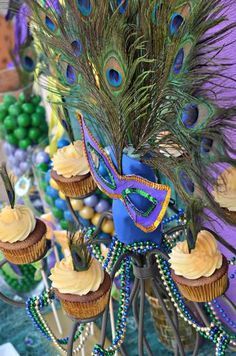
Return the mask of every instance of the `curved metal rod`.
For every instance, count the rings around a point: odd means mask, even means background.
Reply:
[[[66,201],[68,205],[68,208],[74,219],[75,223],[79,225],[80,227],[81,223],[76,213],[73,208],[69,197],[66,197]]]
[[[93,241],[98,235],[101,232],[102,224],[103,223],[105,219],[112,219],[112,217],[113,217],[111,212],[109,211],[103,213],[102,214],[99,219],[98,223],[93,233],[89,239],[88,242]]]
[[[140,280],[136,279],[138,282],[136,290],[134,294],[133,302],[132,303],[132,307],[133,313],[137,328],[139,327],[139,318],[138,305],[139,287],[140,287],[139,284]],[[144,334],[143,336],[143,340],[147,353],[149,356],[153,356],[153,354],[145,336]]]
[[[199,315],[202,320],[202,322],[206,325],[204,326],[209,326],[210,324],[206,316],[205,315],[205,314],[201,307],[201,304],[196,302],[192,302],[192,305],[194,305],[196,310],[197,310],[198,315]]]
[[[104,312],[102,320],[101,335],[100,339],[100,343],[101,347],[104,347],[106,334],[106,330],[108,318],[109,308],[109,303],[108,303]],[[131,254],[127,252],[120,255],[120,256],[113,267],[112,271],[110,275],[111,281],[113,282],[115,275],[120,268],[122,262],[124,258],[128,257]],[[110,298],[110,294],[109,294],[109,298]],[[110,292],[108,292],[111,293],[111,289]]]
[[[194,348],[193,353],[193,355],[191,356],[197,356],[199,351],[200,343],[200,336],[198,332],[196,332],[196,339]]]
[[[77,330],[80,323],[78,321],[74,321],[72,326],[69,338],[67,349],[67,356],[72,356],[73,354],[73,350],[74,338]]]
[[[225,293],[224,295],[223,293],[222,297],[225,301],[233,310],[234,311],[236,311],[236,306]]]
[[[154,278],[152,280],[153,285],[153,289],[154,293],[159,301],[160,304],[169,324],[172,328],[178,347],[179,351],[181,356],[185,356],[184,348],[183,347],[182,342],[178,333],[178,331],[175,324],[174,323],[164,302],[160,294]]]
[[[6,296],[1,292],[0,293],[0,299],[4,302],[10,305],[17,307],[25,307],[25,302],[17,301],[14,300]],[[1,268],[7,263],[9,262],[5,259],[3,259],[0,263],[0,268]]]

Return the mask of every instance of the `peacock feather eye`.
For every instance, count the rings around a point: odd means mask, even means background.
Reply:
[[[65,76],[68,83],[68,84],[73,85],[75,84],[77,80],[77,76],[76,71],[74,67],[72,65],[68,64],[66,70]]]
[[[111,90],[116,92],[122,90],[122,87],[125,81],[125,74],[123,69],[116,58],[115,57],[111,57],[107,62],[105,65],[104,70],[104,74],[106,82],[108,86]]]
[[[45,16],[45,24],[48,30],[49,30],[54,33],[56,31],[57,27],[55,23],[49,18],[51,17]]]
[[[82,51],[82,46],[81,41],[77,40],[74,40],[71,44],[73,51],[75,56],[79,57],[81,55]]]
[[[213,140],[212,139],[207,137],[203,137],[201,141],[201,143],[200,150],[202,154],[206,154],[210,152],[212,148],[213,144]]]
[[[170,27],[170,34],[172,35],[176,35],[178,32],[181,25],[183,24],[184,20],[183,16],[179,13],[175,13],[171,16]]]
[[[181,118],[182,122],[186,128],[193,128],[197,122],[198,121],[199,113],[198,105],[191,103],[192,104],[187,104],[184,108],[182,112]]]
[[[194,192],[195,188],[194,184],[192,180],[184,170],[181,170],[179,173],[179,179],[181,184],[183,188],[187,194],[192,195]]]
[[[128,7],[128,0],[117,0],[117,5],[119,9],[120,14],[124,14],[126,11]]]
[[[87,17],[88,15],[89,17],[92,11],[92,5],[90,0],[77,0],[77,3],[78,9],[81,13],[82,15]]]
[[[37,61],[37,55],[34,49],[32,48],[27,48],[21,53],[20,54],[20,62],[23,69],[24,70],[29,73],[33,72],[35,69]]]
[[[173,70],[174,74],[179,74],[182,69],[184,61],[184,50],[182,47],[178,52],[175,58],[173,66]]]

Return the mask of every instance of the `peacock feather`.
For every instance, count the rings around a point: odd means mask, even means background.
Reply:
[[[209,189],[214,183],[214,178],[218,168],[216,164],[223,161],[235,167],[235,161],[232,157],[234,150],[227,136],[227,129],[235,130],[236,107],[232,104],[230,96],[235,85],[234,78],[226,86],[227,70],[231,64],[220,55],[230,44],[226,37],[235,29],[235,23],[228,22],[224,10],[231,6],[232,0],[125,0],[98,1],[94,0],[71,0],[60,2],[47,1],[47,7],[41,2],[27,0],[32,12],[31,21],[35,36],[39,40],[41,49],[48,61],[51,75],[45,86],[58,95],[58,103],[68,108],[78,110],[103,140],[114,149],[121,175],[121,163],[123,150],[131,145],[142,161],[166,175],[174,184],[176,189],[189,208],[189,215],[196,223],[195,230],[200,228],[199,218],[194,220],[195,215],[199,217],[205,209],[209,208],[230,223],[234,223],[213,198]],[[175,148],[180,153],[176,156],[168,153],[170,148]],[[224,106],[221,98],[222,93],[229,104]],[[224,39],[224,47],[218,43]]]
[[[70,252],[71,254],[74,270],[79,272],[80,271],[88,270],[90,266],[91,262],[91,256],[89,252],[88,251],[87,246],[85,242],[85,239],[84,234],[82,230],[77,231],[73,230],[68,230],[67,236],[68,236]]]
[[[6,168],[6,164],[5,162],[1,164],[0,171],[0,175],[2,179],[7,195],[8,199],[12,209],[14,208],[15,202],[15,195],[13,179],[12,180],[8,173]]]

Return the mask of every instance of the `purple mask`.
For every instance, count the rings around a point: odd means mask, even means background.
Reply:
[[[135,225],[145,232],[151,232],[155,230],[161,222],[163,218],[169,203],[171,192],[170,187],[152,182],[149,181],[139,176],[133,175],[129,175],[121,176],[117,171],[111,159],[98,143],[91,133],[86,125],[82,116],[79,116],[79,120],[83,137],[84,147],[89,164],[91,173],[99,188],[107,195],[113,199],[120,199],[123,203]],[[138,195],[144,199],[144,204],[141,206],[136,206],[134,197]]]

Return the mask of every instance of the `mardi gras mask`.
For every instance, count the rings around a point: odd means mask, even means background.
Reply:
[[[135,225],[145,232],[151,232],[155,230],[162,220],[169,203],[171,191],[170,187],[152,182],[149,181],[139,176],[133,175],[127,175],[123,176],[118,173],[110,157],[102,148],[93,136],[86,125],[83,118],[80,114],[78,117],[80,124],[84,143],[84,147],[90,167],[91,173],[99,188],[107,195],[113,199],[119,199],[122,201]],[[135,203],[135,196],[143,197],[143,204],[137,206]]]

